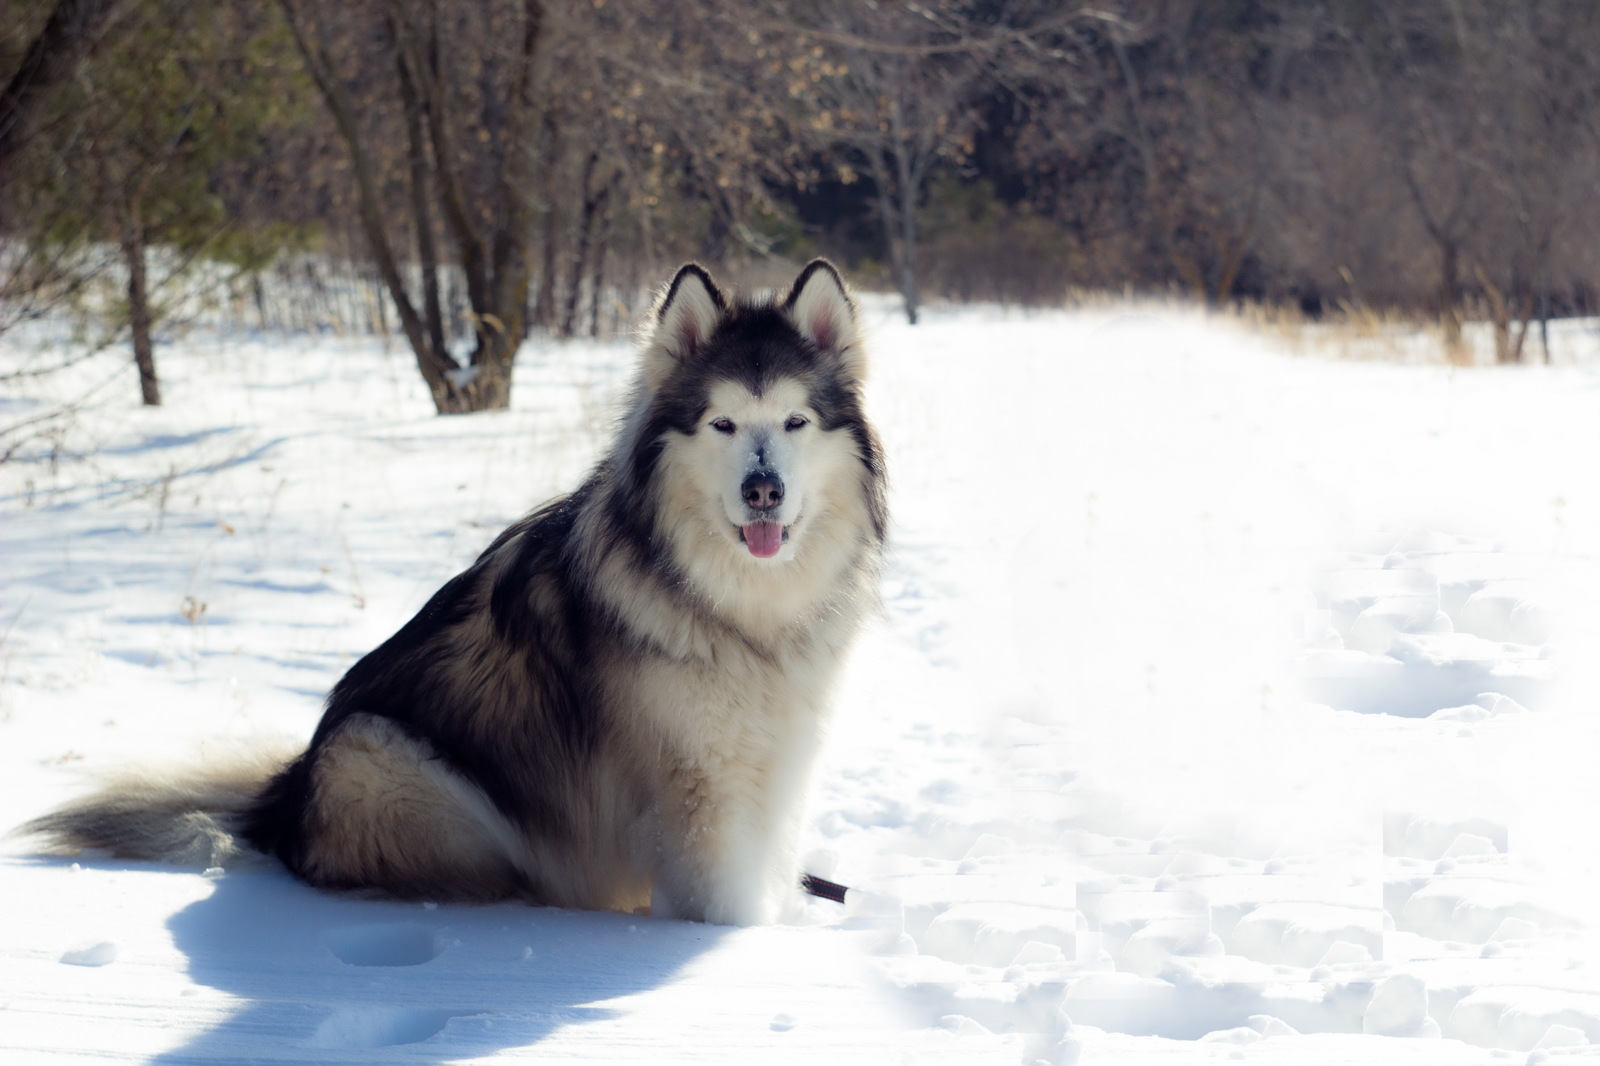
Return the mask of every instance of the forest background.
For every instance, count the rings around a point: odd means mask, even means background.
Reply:
[[[127,345],[139,367],[143,401],[161,401],[154,346],[164,330],[209,313],[248,327],[383,332],[403,339],[442,414],[506,406],[513,355],[529,336],[603,335],[630,329],[667,271],[696,258],[751,286],[775,283],[813,254],[838,259],[860,286],[895,291],[911,323],[929,298],[1058,306],[1086,292],[1179,293],[1213,307],[1260,303],[1312,318],[1401,316],[1436,323],[1446,356],[1460,358],[1463,320],[1491,323],[1496,362],[1548,359],[1540,329],[1552,317],[1595,314],[1600,282],[1600,5],[1552,0],[1105,0],[1088,7],[1035,0],[678,0],[345,0],[0,0],[0,332],[69,309],[78,323],[82,354]],[[48,373],[56,364],[0,369],[0,378]]]

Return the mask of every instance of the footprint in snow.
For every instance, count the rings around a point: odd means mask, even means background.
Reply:
[[[439,1034],[453,1019],[473,1017],[477,1012],[454,1010],[378,1007],[351,1007],[336,1010],[320,1024],[308,1042],[312,1047],[347,1049],[374,1048],[419,1043]]]
[[[327,947],[339,959],[348,965],[389,967],[422,965],[439,956],[447,945],[435,930],[413,923],[374,923],[348,926],[328,932],[326,939]]]
[[[67,951],[61,957],[59,961],[64,964],[91,967],[98,967],[110,964],[118,958],[119,950],[116,944],[111,942],[101,942]]]

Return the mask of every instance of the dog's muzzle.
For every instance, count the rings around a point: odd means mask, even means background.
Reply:
[[[784,526],[775,519],[784,499],[784,486],[780,477],[770,470],[758,469],[747,476],[741,486],[741,496],[748,509],[750,520],[741,526],[741,537],[752,555],[759,558],[775,557],[781,549],[786,533]]]

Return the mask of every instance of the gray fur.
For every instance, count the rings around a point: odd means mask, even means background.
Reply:
[[[129,770],[102,779],[96,792],[25,824],[15,832],[40,837],[42,854],[64,855],[96,852],[122,859],[163,862],[204,869],[261,863],[263,855],[242,845],[236,834],[243,814],[253,805],[267,780],[283,769],[293,755],[239,755],[164,776]]]

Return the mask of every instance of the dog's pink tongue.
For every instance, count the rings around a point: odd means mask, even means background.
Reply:
[[[759,521],[746,524],[742,527],[745,541],[751,554],[759,558],[769,558],[778,554],[782,544],[782,525],[776,522]]]

